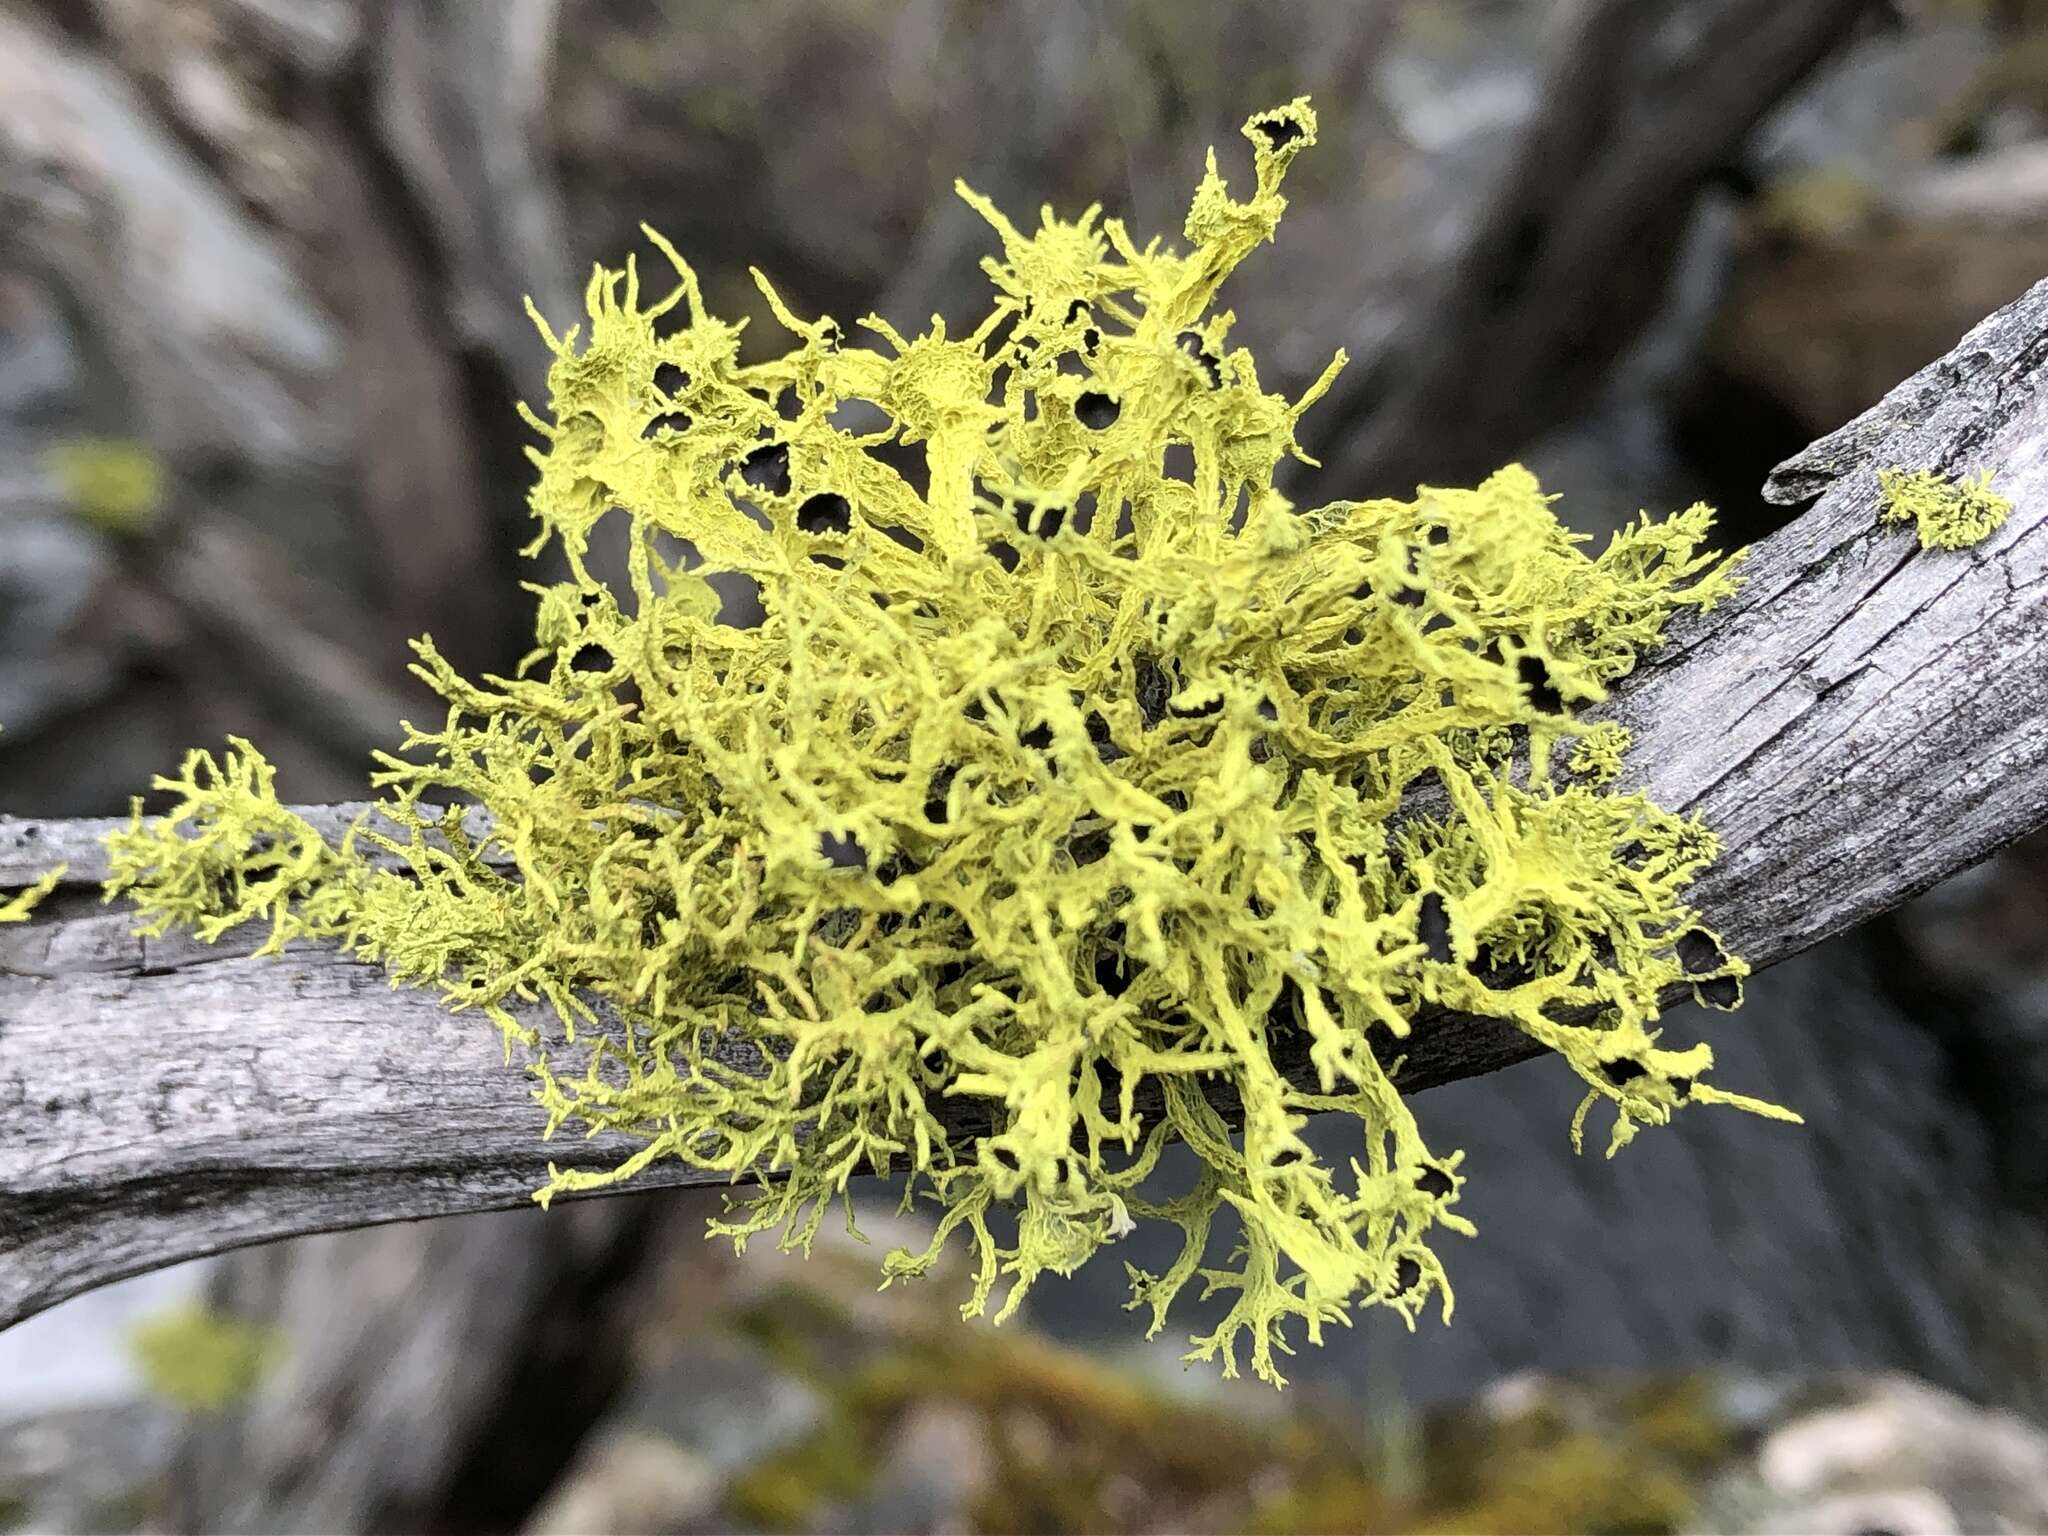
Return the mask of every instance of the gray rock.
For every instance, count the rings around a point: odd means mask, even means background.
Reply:
[[[616,1427],[597,1434],[543,1505],[536,1510],[523,1529],[533,1536],[600,1536],[619,1531],[676,1531],[699,1524],[714,1513],[722,1481],[703,1455],[667,1437],[643,1430]]]
[[[623,1429],[655,1434],[687,1446],[709,1467],[723,1475],[744,1468],[815,1429],[825,1418],[826,1404],[810,1386],[778,1369],[759,1349],[724,1334],[702,1332],[692,1336],[662,1365],[641,1372],[611,1420]]]
[[[1716,1478],[1703,1492],[1701,1529],[1850,1533],[1883,1530],[1921,1536],[1980,1530],[2024,1531],[2048,1528],[2048,1438],[2037,1425],[1975,1405],[1915,1381],[1895,1376],[1832,1385],[1829,1402],[1787,1417],[1764,1439],[1747,1465]]]

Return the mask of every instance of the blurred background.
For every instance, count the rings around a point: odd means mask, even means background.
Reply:
[[[1248,114],[1309,92],[1323,140],[1290,177],[1287,222],[1225,292],[1270,389],[1298,391],[1341,344],[1355,359],[1303,436],[1326,467],[1288,487],[1298,501],[1399,493],[1524,459],[1586,532],[1707,498],[1732,545],[1767,536],[1781,517],[1755,494],[1771,465],[1856,413],[2048,271],[2048,5],[2038,0],[137,0],[0,0],[0,805],[20,816],[109,815],[186,748],[239,732],[263,744],[292,800],[360,798],[369,751],[415,711],[405,640],[426,630],[465,668],[505,668],[521,651],[527,470],[514,400],[543,401],[545,355],[519,301],[574,319],[591,262],[619,263],[651,221],[698,265],[715,309],[754,315],[753,262],[802,310],[920,325],[978,314],[988,230],[949,191],[958,174],[1014,213],[1096,202],[1172,239],[1209,144],[1244,179]],[[1465,1148],[1478,1240],[1448,1254],[1459,1316],[1411,1335],[1377,1312],[1291,1363],[1288,1393],[1179,1366],[1180,1328],[1146,1346],[1112,1263],[1041,1285],[1027,1314],[999,1331],[957,1324],[958,1276],[876,1295],[878,1254],[905,1222],[876,1191],[869,1249],[835,1240],[810,1263],[702,1242],[715,1197],[679,1192],[307,1239],[127,1283],[0,1334],[0,1530],[1948,1530],[2048,1526],[2048,914],[2048,843],[2034,838],[1879,922],[1760,976],[1738,1016],[1672,1020],[1714,1041],[1725,1083],[1802,1109],[1806,1129],[1692,1114],[1610,1162],[1569,1152],[1573,1083],[1554,1061],[1432,1091],[1417,1106],[1433,1144]]]

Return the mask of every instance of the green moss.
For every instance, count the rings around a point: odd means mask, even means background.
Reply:
[[[1395,1083],[1415,1015],[1437,1004],[1506,1020],[1567,1060],[1593,1104],[1615,1112],[1610,1150],[1696,1101],[1786,1113],[1709,1087],[1710,1048],[1660,1043],[1659,997],[1685,980],[1732,999],[1743,975],[1681,898],[1717,850],[1711,833],[1636,796],[1555,781],[1552,754],[1681,609],[1707,610],[1733,590],[1732,562],[1703,552],[1706,507],[1627,529],[1591,556],[1516,465],[1475,487],[1297,510],[1272,482],[1343,355],[1297,400],[1264,391],[1216,291],[1280,221],[1282,179],[1317,127],[1301,100],[1249,122],[1257,185],[1241,202],[1209,161],[1176,250],[1088,212],[1025,232],[963,186],[998,237],[990,312],[962,337],[863,320],[874,347],[761,291],[795,347],[743,366],[737,328],[707,313],[692,269],[651,230],[678,283],[650,302],[634,263],[591,279],[588,330],[541,328],[555,354],[531,508],[571,577],[537,588],[536,646],[511,678],[463,679],[422,639],[417,672],[447,700],[446,718],[378,761],[382,816],[331,847],[278,803],[267,763],[244,741],[161,780],[178,810],[113,836],[109,896],[131,895],[152,928],[270,922],[273,943],[324,935],[494,1022],[534,1072],[549,1131],[619,1132],[640,1145],[610,1173],[556,1172],[537,1198],[618,1182],[662,1157],[758,1184],[713,1231],[804,1249],[856,1174],[906,1167],[905,1203],[938,1210],[931,1246],[887,1257],[889,1280],[923,1275],[950,1242],[972,1250],[967,1314],[1009,1315],[1042,1273],[1067,1273],[1146,1220],[1180,1228],[1179,1259],[1130,1280],[1155,1333],[1190,1284],[1235,1303],[1189,1355],[1280,1381],[1275,1355],[1374,1304],[1413,1320],[1450,1286],[1433,1237],[1462,1232],[1460,1155],[1430,1149]],[[1197,1186],[1168,1201],[1141,1192],[1165,1141],[1177,1136],[1202,1160]],[[592,529],[609,519],[626,538],[628,586],[609,591],[584,565]],[[717,623],[716,570],[757,584],[767,619],[748,631]],[[1325,1164],[1299,1136],[1312,1112],[1355,1119],[1356,1155]],[[1240,1213],[1245,1238],[1220,1264],[1207,1251],[1223,1207]],[[544,1042],[508,1005],[540,998],[560,1023]],[[881,407],[886,423],[865,435],[838,425],[853,401]],[[492,829],[474,838],[439,801],[479,802]],[[1307,1050],[1306,1087],[1279,1071],[1282,1039]],[[1210,1106],[1213,1085],[1244,1106],[1240,1136]],[[1612,733],[1585,749],[1602,772],[1621,751]],[[997,1202],[1018,1209],[1013,1242],[988,1222]],[[899,474],[900,449],[922,449],[922,485]]]
[[[816,1526],[820,1505],[856,1499],[870,1487],[877,1462],[875,1445],[853,1422],[840,1417],[818,1432],[753,1464],[734,1479],[725,1496],[732,1512],[753,1526],[772,1531],[799,1530]]]
[[[252,1326],[195,1302],[141,1321],[129,1333],[129,1346],[147,1392],[188,1412],[219,1412],[246,1402],[276,1363],[284,1346],[278,1334]]]
[[[1739,1450],[1739,1437],[1716,1404],[1716,1381],[1708,1374],[1698,1372],[1674,1378],[1654,1379],[1628,1387],[1620,1393],[1612,1416],[1615,1422],[1625,1427],[1632,1442],[1646,1453],[1659,1457],[1689,1474],[1703,1474]]]
[[[1469,1504],[1434,1512],[1407,1528],[1420,1532],[1487,1536],[1507,1530],[1533,1536],[1602,1536],[1663,1536],[1683,1529],[1692,1512],[1693,1500],[1684,1482],[1665,1472],[1647,1466],[1610,1442],[1592,1434],[1572,1433],[1541,1452],[1508,1456],[1489,1479],[1484,1493]]]
[[[1934,471],[1885,469],[1878,471],[1881,495],[1880,521],[1886,524],[1910,522],[1915,523],[1922,548],[1956,550],[1977,544],[2002,527],[2012,511],[2012,502],[1988,489],[1993,475],[1989,469],[1957,482]]]
[[[920,1413],[957,1421],[986,1456],[981,1475],[965,1493],[970,1528],[991,1531],[1102,1531],[1177,1528],[1176,1516],[1242,1506],[1247,1485],[1264,1473],[1319,1466],[1327,1453],[1321,1439],[1299,1426],[1252,1425],[1214,1408],[1176,1400],[1133,1371],[1068,1352],[1029,1333],[968,1329],[909,1304],[857,1320],[804,1285],[779,1287],[733,1319],[738,1332],[764,1345],[775,1367],[794,1371],[826,1401],[825,1418],[814,1432],[745,1471],[727,1494],[731,1514],[777,1530],[817,1524],[826,1508],[874,1494],[877,1470],[896,1469],[898,1432]]]
[[[48,463],[77,516],[104,531],[122,536],[142,532],[152,521],[163,499],[163,470],[160,461],[145,445],[116,439],[83,439],[55,445],[49,452]]]
[[[1390,1498],[1359,1466],[1333,1461],[1319,1461],[1297,1478],[1284,1481],[1281,1491],[1257,1501],[1242,1528],[1253,1536],[1294,1536],[1298,1533],[1368,1533],[1404,1529],[1403,1517],[1413,1518],[1410,1506]]]
[[[1402,1526],[1418,1530],[1449,1532],[1669,1532],[1685,1528],[1695,1515],[1694,1489],[1737,1453],[1736,1436],[1716,1407],[1715,1384],[1709,1375],[1692,1375],[1610,1384],[1525,1378],[1513,1389],[1525,1399],[1512,1405],[1499,1400],[1437,1414],[1425,1434],[1428,1464],[1423,1495]]]
[[[1528,1378],[1473,1405],[1431,1411],[1415,1420],[1413,1475],[1391,1480],[1357,1418],[1312,1398],[1250,1418],[1241,1400],[1194,1401],[1161,1389],[1126,1361],[1088,1358],[1023,1332],[957,1328],[910,1304],[863,1303],[860,1317],[814,1288],[854,1281],[822,1262],[798,1284],[782,1286],[710,1327],[773,1343],[763,1370],[791,1370],[824,1404],[817,1429],[740,1476],[727,1496],[729,1516],[782,1529],[816,1524],[852,1503],[857,1525],[920,1473],[900,1434],[913,1421],[955,1425],[959,1444],[976,1446],[972,1476],[960,1467],[967,1528],[990,1531],[1248,1530],[1257,1532],[1410,1530],[1663,1532],[1686,1528],[1699,1517],[1694,1494],[1742,1458],[1741,1437],[1720,1413],[1717,1382],[1708,1375],[1598,1382]]]
[[[858,1351],[861,1327],[858,1321],[826,1293],[808,1287],[785,1285],[776,1287],[761,1303],[742,1309],[733,1319],[734,1331],[760,1349],[781,1368],[805,1376],[827,1378],[836,1374],[842,1362]]]

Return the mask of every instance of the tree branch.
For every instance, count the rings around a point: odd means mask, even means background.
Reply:
[[[1752,965],[1768,965],[1902,901],[2048,820],[2048,393],[2048,283],[2042,283],[1858,419],[1776,471],[1765,494],[1817,506],[1754,550],[1742,594],[1709,617],[1685,620],[1601,710],[1635,732],[1631,778],[1664,806],[1702,816],[1723,838],[1725,854],[1693,891],[1697,905]],[[259,961],[245,944],[135,939],[125,914],[92,910],[87,889],[104,875],[103,822],[0,822],[0,886],[21,885],[62,859],[70,881],[34,923],[0,931],[0,1326],[117,1276],[282,1235],[523,1204],[554,1162],[585,1169],[613,1166],[622,1143],[573,1140],[543,1146],[526,1076],[504,1063],[495,1030],[441,1008],[431,993],[391,990],[380,970],[311,946]],[[1891,464],[1959,472],[1990,466],[2018,507],[2004,530],[1969,552],[1921,552],[1912,533],[1878,527],[1874,468]],[[1491,1070],[1535,1054],[1526,1038],[1498,1020],[1441,1017],[1419,1021],[1401,1081],[1409,1091]],[[636,1188],[704,1179],[673,1162],[641,1174]],[[345,825],[354,807],[309,811],[327,829]]]
[[[1346,371],[1313,418],[1326,466],[1320,479],[1357,495],[1406,494],[1417,483],[1462,483],[1493,468],[1495,458],[1573,416],[1597,391],[1615,361],[1664,300],[1670,273],[1702,181],[1732,160],[1754,127],[1845,39],[1871,8],[1869,0],[1581,0],[1561,9],[1560,41],[1533,120],[1522,136],[1432,301],[1417,306],[1385,350]]]

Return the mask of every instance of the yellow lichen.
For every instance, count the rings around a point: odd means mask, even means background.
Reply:
[[[183,1305],[138,1323],[129,1333],[129,1346],[147,1392],[173,1405],[193,1412],[218,1412],[245,1402],[276,1363],[283,1348],[281,1338],[197,1302]]]
[[[1596,1435],[1573,1432],[1538,1450],[1502,1455],[1502,1466],[1487,1477],[1483,1492],[1466,1504],[1432,1512],[1407,1528],[1436,1536],[1490,1536],[1507,1530],[1534,1536],[1571,1536],[1580,1532],[1676,1533],[1684,1529],[1695,1503],[1684,1481],[1662,1467],[1643,1464],[1643,1457]]]
[[[1993,472],[1986,470],[1957,482],[1930,470],[1882,469],[1878,471],[1881,495],[1880,521],[1886,524],[1914,522],[1922,548],[1956,550],[1975,545],[1998,530],[2009,517],[2013,503],[1989,489]]]
[[[163,470],[160,461],[145,445],[120,440],[84,439],[57,444],[48,452],[48,465],[78,517],[107,532],[126,536],[144,530],[153,519],[164,495]]]
[[[1609,784],[1618,776],[1633,737],[1627,728],[1614,721],[1605,721],[1594,725],[1579,737],[1567,761],[1569,771],[1597,785]]]
[[[12,923],[26,921],[34,907],[57,887],[68,867],[60,865],[38,880],[36,884],[0,901],[0,923]]]
[[[1785,1113],[1705,1086],[1710,1048],[1659,1043],[1660,999],[1680,985],[1732,1006],[1744,974],[1680,897],[1716,850],[1710,833],[1635,796],[1555,781],[1551,755],[1681,608],[1708,609],[1733,589],[1732,562],[1701,551],[1707,508],[1628,528],[1590,557],[1518,465],[1476,487],[1296,510],[1272,483],[1343,355],[1297,400],[1265,392],[1215,293],[1281,218],[1280,181],[1317,126],[1300,100],[1250,121],[1257,188],[1238,202],[1210,159],[1177,251],[1089,212],[1024,232],[963,187],[1000,237],[990,314],[966,333],[903,336],[873,316],[862,348],[832,319],[802,320],[756,275],[794,350],[742,366],[738,328],[706,314],[692,269],[651,230],[679,282],[650,304],[632,262],[589,283],[589,332],[541,330],[555,354],[532,510],[571,574],[538,593],[536,646],[511,678],[463,679],[422,639],[417,670],[449,706],[373,776],[388,832],[361,823],[334,849],[278,803],[267,766],[246,742],[160,781],[180,810],[112,837],[113,879],[155,925],[270,921],[273,942],[323,934],[489,1018],[528,1054],[550,1130],[621,1133],[640,1145],[610,1173],[556,1172],[538,1198],[615,1182],[663,1157],[759,1184],[713,1230],[803,1248],[856,1174],[905,1169],[905,1202],[939,1207],[930,1248],[888,1255],[889,1278],[919,1275],[959,1236],[974,1254],[969,1314],[1009,1315],[1041,1273],[1066,1273],[1146,1220],[1175,1224],[1184,1246],[1164,1274],[1130,1273],[1154,1332],[1190,1283],[1235,1303],[1191,1354],[1279,1381],[1274,1354],[1377,1303],[1412,1323],[1433,1291],[1452,1301],[1433,1231],[1459,1231],[1460,1154],[1431,1152],[1396,1086],[1403,1041],[1425,1009],[1503,1018],[1564,1058],[1596,1101],[1616,1111],[1610,1150],[1693,1100]],[[1170,1137],[1194,1148],[1202,1176],[1178,1198],[1152,1198],[1146,1178]],[[629,587],[611,591],[584,564],[601,520],[623,525]],[[1357,1154],[1326,1164],[1299,1136],[1310,1113],[1354,1117]],[[714,571],[754,583],[767,617],[748,630],[719,623]],[[1220,1265],[1208,1252],[1212,1221],[1229,1206],[1244,1235]],[[539,998],[561,1023],[546,1041],[507,1006]],[[1018,1208],[1013,1240],[988,1220],[997,1203]],[[1241,1133],[1225,1124],[1212,1089],[1239,1105]]]

